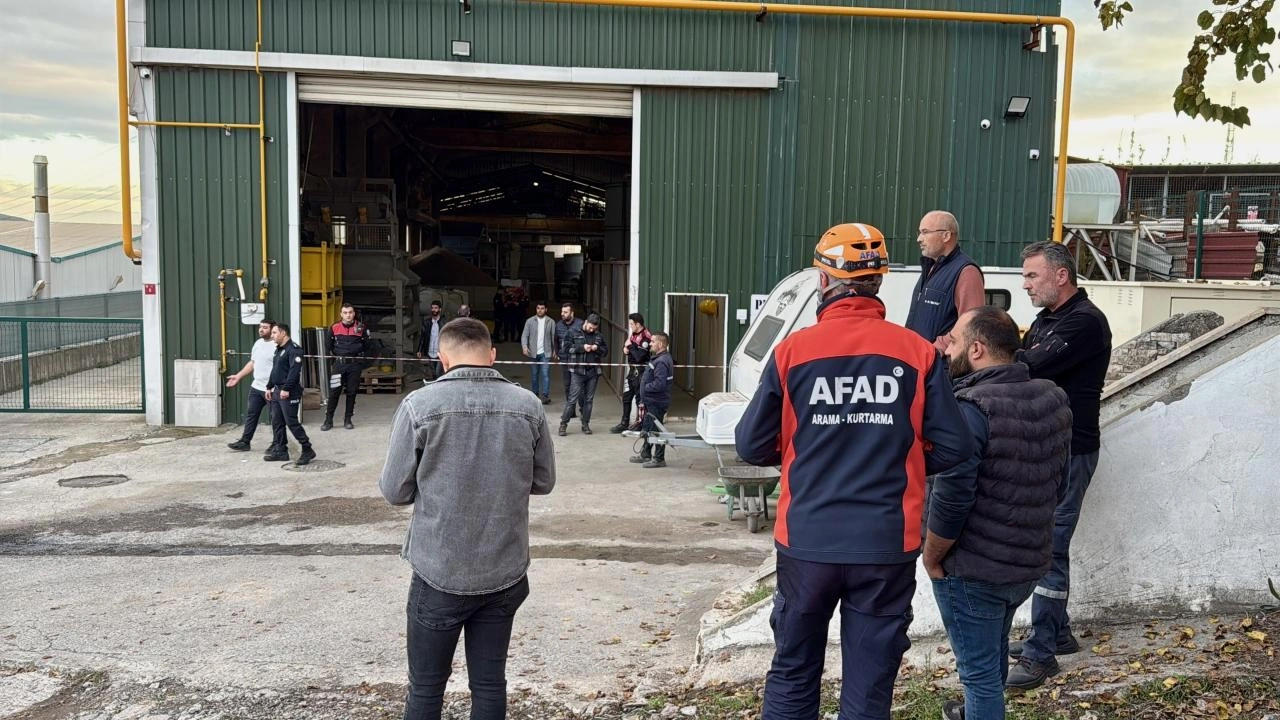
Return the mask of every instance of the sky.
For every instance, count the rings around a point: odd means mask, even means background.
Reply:
[[[31,217],[32,155],[48,156],[52,220],[70,222],[117,222],[119,217],[119,164],[116,123],[114,4],[111,0],[0,0],[0,39],[4,69],[0,74],[0,214]],[[1063,0],[1063,13],[1079,27],[1068,151],[1074,156],[1124,163],[1223,162],[1227,129],[1222,125],[1174,116],[1169,99],[1183,67],[1198,13],[1211,5],[1210,0],[1130,0],[1136,8],[1122,28],[1103,32],[1096,21],[1092,0]],[[1224,105],[1236,89],[1239,102],[1251,107],[1252,127],[1236,130],[1233,161],[1280,163],[1280,78],[1272,76],[1266,83],[1236,82],[1230,64],[1219,60],[1210,73],[1209,94]],[[134,209],[138,208],[135,171]]]

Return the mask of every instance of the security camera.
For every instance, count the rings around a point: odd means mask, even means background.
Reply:
[[[1033,161],[1040,159],[1040,151],[1037,149],[1029,149],[1029,159]]]
[[[152,74],[150,69],[146,67],[141,67],[137,69],[138,76],[142,79],[150,79]]]
[[[980,129],[985,130],[990,129],[992,122],[988,119],[982,119],[980,122]]]

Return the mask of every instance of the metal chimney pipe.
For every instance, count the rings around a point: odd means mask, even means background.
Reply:
[[[37,298],[52,298],[51,285],[51,246],[49,206],[48,161],[44,155],[36,155],[33,160],[34,168],[34,248],[36,257],[35,274],[36,284],[39,289],[33,296]]]

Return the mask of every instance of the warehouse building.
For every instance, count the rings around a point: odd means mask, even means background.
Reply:
[[[965,249],[986,264],[1010,264],[1021,245],[1049,234],[1057,50],[1051,28],[928,20],[847,18],[548,3],[537,0],[130,0],[128,10],[129,110],[138,131],[143,223],[141,243],[149,422],[174,422],[174,361],[221,358],[220,312],[228,319],[227,348],[248,349],[255,312],[303,326],[329,323],[340,299],[358,303],[391,353],[409,352],[423,300],[466,298],[485,318],[502,286],[518,286],[530,297],[572,301],[603,313],[613,331],[633,309],[674,331],[678,361],[714,366],[677,379],[694,393],[719,389],[725,358],[744,330],[752,295],[767,292],[781,277],[807,264],[815,238],[833,223],[860,219],[890,234],[894,261],[916,262],[915,231],[920,213],[937,206],[954,210],[965,225]],[[1055,0],[905,0],[892,7],[1058,15]],[[233,280],[220,293],[218,275],[229,270],[243,272],[244,297]],[[222,398],[224,418],[240,414],[239,392]]]

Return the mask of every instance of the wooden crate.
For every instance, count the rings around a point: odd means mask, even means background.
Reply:
[[[364,394],[372,394],[376,392],[400,393],[405,389],[405,373],[366,372],[362,374],[360,389]]]

